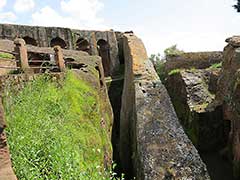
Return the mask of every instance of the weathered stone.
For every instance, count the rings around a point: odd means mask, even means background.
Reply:
[[[158,77],[150,61],[148,60],[145,48],[141,40],[131,33],[129,33],[124,35],[124,47],[125,63],[126,63],[124,87],[123,91],[120,128],[120,158],[121,158],[124,171],[129,173],[132,170],[137,179],[148,180],[173,179],[210,179],[205,165],[202,161],[195,148],[184,132],[179,122],[167,92]],[[133,165],[133,169],[131,169],[131,165]]]
[[[226,39],[226,42],[233,46],[234,47],[240,47],[240,36],[233,36],[231,37]]]
[[[222,62],[223,58],[223,53],[219,51],[213,52],[215,51],[211,52],[196,52],[184,53],[180,55],[168,57],[164,67],[164,71],[167,73],[174,69],[189,69],[193,68],[200,69],[204,69],[209,67],[213,64]]]
[[[10,158],[9,150],[7,146],[6,137],[5,133],[1,132],[0,133],[0,180],[17,180],[17,179],[12,169],[11,161]]]
[[[213,150],[220,144],[224,144],[224,140],[225,139],[221,138],[225,136],[223,126],[222,107],[216,107],[214,103],[217,83],[218,78],[220,69],[207,69],[203,70],[197,69],[191,70],[182,70],[174,74],[169,75],[165,83],[174,106],[178,116],[185,130],[192,141],[197,148],[201,151],[209,151]]]
[[[218,88],[216,99],[218,104],[223,104],[224,119],[231,123],[231,130],[229,134],[229,152],[233,157],[234,172],[236,176],[240,177],[240,120],[240,114],[239,110],[240,106],[240,95],[239,97],[240,91],[240,63],[240,48],[237,46],[239,38],[235,36],[227,41],[231,44],[229,44],[225,47],[224,52],[224,58],[222,71],[219,79]]]
[[[37,46],[42,47],[51,47],[52,43],[51,43],[54,38],[59,38],[66,44],[66,48],[70,50],[77,50],[77,41],[79,38],[83,38],[87,40],[90,45],[90,51],[89,49],[91,55],[99,55],[98,46],[97,42],[100,40],[103,40],[107,42],[109,46],[109,51],[108,51],[110,63],[109,61],[109,70],[111,76],[114,72],[119,68],[118,44],[116,36],[114,31],[96,31],[76,30],[67,28],[51,27],[26,26],[20,25],[12,25],[0,24],[0,39],[7,39],[13,41],[16,37],[23,38],[29,37],[36,41]],[[104,67],[106,72],[108,70]]]

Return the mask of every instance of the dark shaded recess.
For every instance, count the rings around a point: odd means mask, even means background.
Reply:
[[[100,88],[102,88],[104,84],[103,82],[103,78],[101,74],[101,72],[98,65],[97,67],[96,65],[95,69],[98,71],[99,75]]]
[[[99,55],[102,59],[102,61],[104,72],[105,77],[110,75],[110,46],[107,41],[106,41],[102,39],[100,39],[100,41],[99,39],[97,43],[98,47],[98,51]]]
[[[84,51],[88,53],[89,55],[90,53],[90,46],[89,42],[85,39],[83,38],[79,38],[76,43],[76,50]]]
[[[124,58],[123,43],[123,38],[122,37],[118,39],[118,43],[119,57],[120,65],[125,63]]]
[[[64,60],[65,62],[65,64],[68,68],[73,69],[77,69],[86,68],[89,66],[86,64],[77,62],[72,58],[65,58]]]
[[[207,167],[210,176],[212,180],[234,180],[233,173],[233,167],[229,158],[228,157],[229,152],[228,151],[228,139],[230,131],[230,121],[225,120],[223,117],[223,113],[222,106],[219,106],[212,112],[199,113],[198,115],[199,137],[199,143],[197,148],[201,156]]]
[[[120,114],[121,110],[122,96],[123,86],[124,80],[117,80],[119,81],[114,81],[110,84],[108,92],[113,111],[114,116],[114,120],[112,134],[112,138],[113,156],[113,160],[117,165],[115,171],[119,176],[122,172],[122,170],[120,162],[120,156],[119,152],[120,148],[119,146],[120,140]]]
[[[48,54],[44,54],[38,53],[28,52],[28,56],[29,66],[32,67],[39,67],[39,69],[34,68],[34,73],[43,73],[48,69],[44,68],[47,67],[49,68],[55,64],[51,64],[54,63],[50,61],[50,55]],[[54,70],[54,69],[54,68],[50,70],[52,71],[57,71],[57,69]]]
[[[35,39],[28,36],[27,36],[23,37],[23,38],[26,44],[36,46],[38,46],[37,41]]]
[[[112,81],[111,82],[108,86],[108,93],[113,111],[114,116],[114,120],[112,130],[112,137],[111,142],[112,140],[113,154],[113,160],[116,165],[117,165],[115,169],[114,170],[118,177],[120,177],[123,172],[120,159],[120,119],[122,100],[122,95],[124,83],[124,78],[123,80],[124,74],[124,64],[122,64],[116,72],[110,77],[112,77]],[[119,51],[120,58],[124,63],[123,48],[122,51]],[[122,41],[120,45],[122,48]],[[102,44],[100,40],[100,44]],[[104,43],[106,47],[106,43]]]
[[[59,45],[61,48],[66,49],[67,47],[67,45],[65,41],[59,37],[55,37],[57,38],[53,38],[50,43],[50,46],[53,47],[57,45]]]
[[[207,166],[208,171],[210,176],[212,180],[238,180],[237,178],[235,179],[233,175],[233,167],[231,162],[230,161],[229,153],[229,149],[227,145],[228,138],[231,127],[230,121],[228,120],[223,120],[223,131],[224,137],[221,138],[223,138],[222,141],[223,144],[218,144],[222,146],[220,146],[216,149],[212,151],[201,151],[199,152],[202,159],[205,163]]]

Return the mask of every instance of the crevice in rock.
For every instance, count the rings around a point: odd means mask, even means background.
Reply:
[[[108,92],[113,111],[114,117],[114,121],[112,131],[112,138],[113,156],[113,160],[116,165],[115,172],[116,172],[118,176],[120,176],[122,172],[121,163],[119,153],[120,147],[119,149],[120,131],[120,116],[122,100],[121,97],[122,99],[123,81],[125,80],[121,79],[123,80],[113,81],[111,82],[109,86]]]
[[[201,145],[196,146],[202,159],[205,163],[207,167],[210,176],[212,180],[234,180],[232,164],[228,156],[229,152],[228,145],[228,138],[230,131],[229,125],[228,121],[223,118],[222,107],[218,106],[213,112],[209,112],[198,114],[200,124],[199,125],[200,129],[199,136],[200,142],[202,139]]]
[[[223,117],[225,117],[222,104],[218,104],[215,98],[217,90],[217,83],[219,70],[209,70],[211,69],[203,70],[196,69],[194,70],[183,70],[178,73],[168,76],[168,77],[165,83],[172,101],[178,117],[187,135],[197,149],[202,159],[206,165],[210,176],[212,180],[234,180],[232,157],[228,157],[231,155],[229,143],[229,138],[231,127],[231,122]]]

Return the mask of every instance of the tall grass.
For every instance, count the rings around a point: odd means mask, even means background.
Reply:
[[[103,162],[104,157],[103,146],[109,146],[110,139],[105,129],[100,127],[100,111],[97,93],[95,90],[83,81],[79,79],[70,71],[63,82],[59,83],[53,82],[46,74],[33,82],[28,84],[21,92],[16,93],[9,91],[4,99],[5,112],[8,125],[7,132],[13,166],[17,177],[21,180],[30,180],[34,179],[41,180],[69,180],[73,179],[80,180],[99,180],[110,179],[110,172],[104,171]]]

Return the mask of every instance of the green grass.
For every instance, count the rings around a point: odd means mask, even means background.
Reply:
[[[34,179],[41,180],[59,180],[57,179],[68,180],[72,179],[81,180],[99,180],[110,179],[111,172],[105,170],[103,164],[104,154],[103,150],[106,146],[109,150],[110,142],[107,130],[100,126],[101,115],[100,114],[99,99],[96,91],[83,81],[77,78],[72,72],[68,72],[65,80],[61,84],[51,81],[47,74],[30,83],[19,93],[7,92],[6,96],[4,99],[4,104],[8,126],[7,131],[8,139],[14,170],[18,178],[22,180],[30,180]]]
[[[11,54],[7,53],[0,53],[0,58],[11,59],[13,59],[15,57]]]
[[[181,70],[182,69],[175,69],[171,70],[168,74],[169,76],[179,73]]]
[[[216,63],[210,66],[209,68],[212,69],[222,68],[222,62],[218,63]]]

